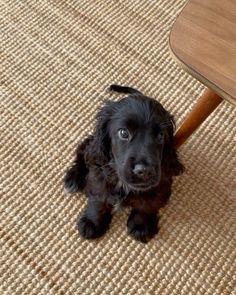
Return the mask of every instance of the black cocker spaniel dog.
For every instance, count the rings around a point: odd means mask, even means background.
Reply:
[[[158,209],[165,205],[171,194],[172,178],[183,172],[183,166],[179,161],[173,143],[174,122],[172,116],[155,100],[145,96],[136,89],[117,85],[111,85],[109,90],[130,94],[119,101],[107,101],[96,116],[97,124],[93,135],[89,136],[83,141],[78,146],[74,163],[67,173],[64,180],[66,190],[71,193],[84,190],[88,198],[86,208],[78,223],[78,228],[81,235],[86,238],[97,238],[104,234],[108,228],[111,221],[113,210],[126,205],[132,208],[127,223],[128,233],[141,242],[146,242],[158,232]]]

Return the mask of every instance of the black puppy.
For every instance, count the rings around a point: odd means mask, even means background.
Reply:
[[[174,122],[172,116],[155,100],[144,95],[133,88],[116,85],[111,85],[110,90],[131,94],[117,102],[109,101],[101,108],[96,117],[97,122],[94,134],[86,138],[78,147],[75,161],[72,167],[67,173],[65,179],[65,188],[72,193],[85,189],[88,200],[86,209],[78,223],[79,233],[86,238],[96,238],[105,233],[109,226],[112,216],[113,209],[121,206],[130,206],[132,209],[127,223],[128,232],[136,239],[146,243],[157,231],[157,212],[167,201],[171,194],[172,177],[183,172],[183,166],[179,161],[173,145]]]

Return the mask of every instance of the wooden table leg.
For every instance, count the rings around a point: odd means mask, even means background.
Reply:
[[[177,131],[175,135],[174,142],[176,148],[179,148],[188,138],[200,125],[214,110],[222,101],[223,99],[212,91],[211,89],[207,88],[203,93],[196,103],[193,108]]]

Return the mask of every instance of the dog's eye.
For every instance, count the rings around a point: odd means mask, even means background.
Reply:
[[[121,129],[119,129],[118,134],[119,138],[122,140],[129,140],[130,136],[130,134],[128,130],[123,128]]]

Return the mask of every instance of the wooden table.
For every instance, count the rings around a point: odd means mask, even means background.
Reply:
[[[170,35],[169,46],[172,56],[181,67],[208,87],[199,99],[175,135],[175,141],[176,147],[179,147],[196,129],[206,118],[224,99],[235,105],[236,105],[236,0],[190,0],[181,12],[174,23]]]

